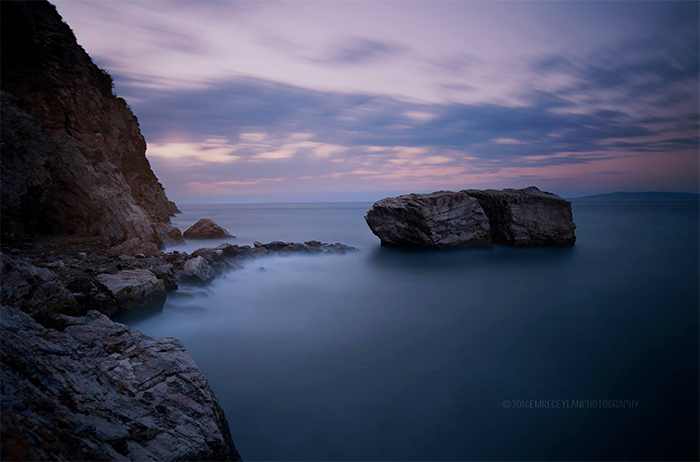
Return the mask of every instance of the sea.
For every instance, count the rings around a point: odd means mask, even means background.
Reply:
[[[179,338],[208,379],[228,419],[235,445],[245,460],[380,461],[423,460],[698,460],[699,362],[699,218],[697,202],[573,202],[577,241],[573,246],[529,248],[493,247],[445,251],[404,250],[382,247],[363,219],[371,203],[183,205],[172,223],[184,230],[200,218],[211,218],[237,238],[190,241],[167,250],[190,251],[227,242],[243,245],[274,240],[340,242],[360,249],[344,255],[304,255],[265,257],[244,263],[247,268],[226,274],[205,288],[184,287],[169,295],[162,311],[125,319],[126,324],[151,336]]]

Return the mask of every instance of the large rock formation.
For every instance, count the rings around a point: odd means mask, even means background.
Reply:
[[[573,244],[576,239],[571,203],[556,194],[540,191],[536,186],[523,189],[506,189],[502,191],[492,190],[467,190],[463,191],[478,200],[489,219],[494,242],[516,246],[560,244]]]
[[[108,312],[104,314],[111,315],[119,313],[125,313],[135,309],[144,308],[162,308],[165,302],[166,296],[165,284],[163,280],[158,279],[154,273],[146,269],[121,270],[115,274],[101,274],[96,277],[99,282],[116,301],[116,308],[114,312]]]
[[[40,324],[26,314],[14,309],[2,307],[1,359],[2,439],[0,459],[8,460],[241,460],[232,442],[224,414],[204,377],[179,340],[171,338],[155,339],[111,321],[94,310],[79,318],[54,314],[42,316]]]
[[[45,234],[101,237],[115,242],[135,237],[161,245],[164,239],[172,239],[168,218],[178,210],[168,199],[145,157],[146,145],[137,120],[124,100],[112,93],[112,77],[94,64],[86,52],[78,44],[69,26],[62,21],[54,6],[45,1],[2,2],[1,104],[2,118],[2,236],[5,241]]]
[[[488,244],[492,242],[516,246],[556,244],[571,244],[575,242],[575,227],[570,203],[557,195],[540,191],[536,186],[523,189],[487,190],[466,190],[458,192],[442,191],[429,194],[413,194],[384,199],[376,202],[365,218],[373,233],[381,239],[382,245],[395,246],[436,248],[461,247]]]
[[[379,237],[383,245],[390,246],[425,247],[441,248],[486,245],[492,243],[488,219],[477,200],[464,193],[457,193],[446,191],[440,191],[429,194],[412,194],[391,198],[387,198],[376,202],[365,218],[373,233]]]

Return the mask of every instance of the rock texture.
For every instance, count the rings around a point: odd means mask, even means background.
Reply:
[[[134,269],[130,270],[119,271],[115,274],[101,274],[97,276],[98,282],[105,287],[116,302],[117,310],[114,312],[108,312],[104,314],[111,315],[119,313],[125,313],[138,308],[162,308],[166,298],[166,293],[164,281],[158,279],[154,273],[146,269]]]
[[[519,246],[562,244],[574,244],[576,239],[571,203],[556,194],[541,191],[536,186],[522,189],[506,189],[502,191],[492,190],[469,190],[461,191],[478,200],[489,219],[494,242],[508,245]]]
[[[491,243],[490,222],[477,200],[464,193],[457,193],[446,191],[440,191],[429,194],[412,194],[383,199],[375,203],[365,218],[373,233],[381,239],[382,246],[394,246],[442,248],[487,245]]]
[[[438,248],[461,247],[488,244],[492,242],[516,246],[563,244],[573,244],[576,239],[571,204],[559,196],[548,192],[544,192],[535,187],[522,189],[488,190],[466,190],[458,192],[442,191],[429,194],[413,194],[384,199],[376,202],[365,218],[373,233],[381,239],[382,245],[412,247]]]
[[[1,15],[3,35],[1,60],[2,164],[2,240],[22,240],[38,235],[96,236],[115,242],[135,238],[161,246],[164,240],[178,239],[169,223],[169,217],[178,210],[168,199],[145,157],[146,145],[137,120],[123,99],[116,97],[112,91],[112,77],[97,67],[76,40],[69,26],[62,21],[54,6],[43,1],[3,2]]]
[[[2,362],[2,445],[0,459],[8,460],[241,460],[232,442],[224,414],[204,377],[179,340],[170,338],[156,339],[111,321],[105,316],[93,311],[80,318],[54,314],[42,316],[40,325],[27,314],[2,306],[1,358]]]
[[[223,228],[218,225],[211,219],[204,218],[199,220],[184,232],[183,235],[186,238],[217,238],[234,237]]]

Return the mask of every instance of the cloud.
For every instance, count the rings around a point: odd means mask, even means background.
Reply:
[[[364,64],[387,58],[395,57],[406,53],[410,50],[404,46],[381,40],[351,37],[344,44],[334,47],[320,57],[310,59],[315,62],[327,65],[353,65]]]

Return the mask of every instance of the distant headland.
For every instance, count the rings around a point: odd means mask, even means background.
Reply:
[[[629,202],[635,201],[644,202],[679,201],[687,202],[700,200],[700,195],[691,193],[665,192],[625,192],[625,191],[593,195],[573,198],[569,198],[570,201],[581,202],[614,202],[618,201]]]

